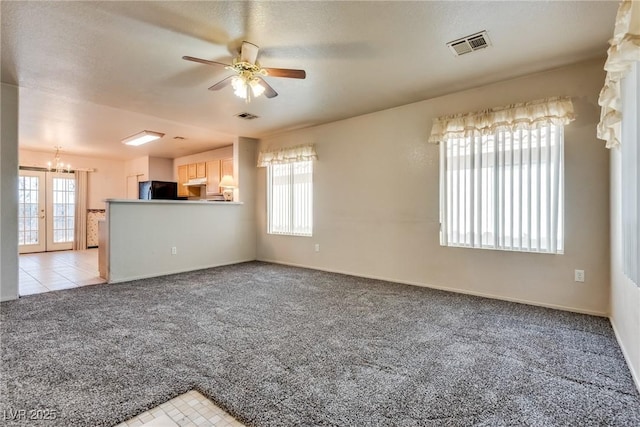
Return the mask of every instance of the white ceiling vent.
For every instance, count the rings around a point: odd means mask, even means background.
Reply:
[[[258,118],[258,116],[252,114],[247,112],[243,112],[236,115],[238,117],[245,120],[252,120]]]
[[[486,31],[483,31],[466,37],[452,41],[447,43],[447,45],[456,57],[467,53],[482,49],[491,45],[488,35]]]

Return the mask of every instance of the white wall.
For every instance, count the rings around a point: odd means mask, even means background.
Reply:
[[[621,209],[621,192],[622,186],[620,170],[621,163],[620,148],[611,149],[611,306],[611,320],[621,347],[624,353],[639,390],[640,390],[640,288],[625,276],[623,272]],[[640,80],[640,68],[636,64],[633,70],[623,82],[623,94],[635,94],[635,98],[623,96],[623,128],[621,144],[625,144],[633,138],[640,148],[640,121],[637,116],[640,111],[640,98],[638,91]],[[635,101],[635,105],[630,104]]]
[[[105,209],[104,200],[108,198],[126,198],[125,183],[125,160],[105,159],[85,156],[69,155],[62,152],[61,157],[64,162],[71,164],[72,168],[89,169],[96,169],[88,174],[88,209]],[[19,166],[41,167],[46,168],[47,162],[52,161],[54,155],[54,151],[46,152],[39,152],[19,149]]]
[[[266,235],[265,169],[258,171],[258,259],[453,290],[602,315],[608,313],[609,283],[609,225],[608,154],[601,141],[596,139],[595,127],[599,117],[597,99],[604,77],[603,58],[391,109],[324,125],[271,136],[260,141],[260,149],[315,143],[319,159],[314,166],[314,237]],[[565,128],[566,214],[565,255],[533,254],[474,249],[441,247],[439,243],[438,146],[426,143],[434,117],[544,98],[552,96],[572,96],[578,119]],[[586,283],[574,283],[574,269],[585,269]],[[314,243],[320,243],[320,252],[314,252]]]
[[[19,92],[17,87],[5,84],[1,84],[0,88],[1,102],[0,113],[1,117],[0,124],[1,129],[0,154],[0,301],[10,300],[18,298],[18,223],[17,219],[18,207],[18,184],[17,180],[18,172],[18,140]]]
[[[247,138],[238,138],[236,143],[238,174],[245,197],[241,203],[174,201],[162,201],[110,202],[108,210],[108,232],[109,282],[115,282],[162,275],[252,260],[256,260],[256,222],[255,209],[256,155],[257,141]],[[171,255],[171,247],[177,247],[177,255]]]

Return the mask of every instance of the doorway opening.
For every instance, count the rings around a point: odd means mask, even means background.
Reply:
[[[18,180],[18,219],[19,267],[19,295],[25,295],[106,282],[98,276],[97,249],[74,251],[76,196],[76,182],[74,173],[56,172],[36,169],[20,168]]]
[[[73,248],[75,222],[75,174],[32,170],[19,170],[19,204],[18,217],[19,253],[46,252],[64,250],[69,250]]]

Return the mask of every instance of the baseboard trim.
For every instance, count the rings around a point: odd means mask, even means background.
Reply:
[[[612,316],[608,318],[612,326],[613,331],[618,344],[622,352],[638,392],[640,392],[640,373],[635,370],[628,353],[619,333],[615,323]]]
[[[131,281],[164,276],[194,271],[236,264],[247,262],[256,261],[255,257],[250,259],[236,260],[228,262],[216,264],[200,266],[192,268],[174,270],[166,272],[158,273],[154,273],[146,275],[135,276],[123,278],[120,278],[113,280],[110,279],[107,283],[111,284],[127,282]]]
[[[300,264],[267,259],[257,259],[259,261],[292,266],[347,275],[391,282],[423,287],[457,293],[511,302],[548,308],[608,318],[608,313],[577,308],[560,305],[550,304],[516,298],[512,298],[503,296],[450,287],[433,285],[424,283],[402,280],[391,278],[372,275],[366,275],[345,271],[322,268]]]

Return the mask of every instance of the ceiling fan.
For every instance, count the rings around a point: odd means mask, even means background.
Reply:
[[[181,57],[185,60],[216,66],[222,66],[229,70],[234,71],[235,75],[229,76],[209,87],[209,90],[219,90],[229,85],[233,87],[235,95],[242,98],[248,103],[252,97],[258,97],[263,94],[268,98],[272,98],[278,95],[276,91],[265,81],[263,77],[281,77],[301,79],[306,79],[306,72],[303,70],[276,68],[263,68],[257,61],[259,46],[243,40],[239,57],[234,58],[232,64],[226,64],[219,62],[187,56]]]

